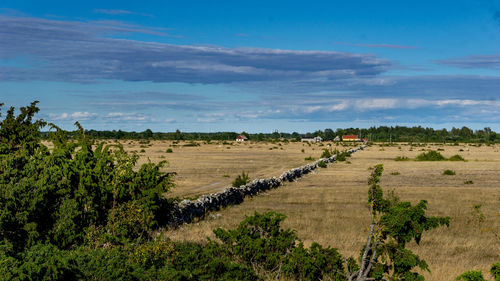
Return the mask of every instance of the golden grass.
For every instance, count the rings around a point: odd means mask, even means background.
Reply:
[[[389,147],[376,145],[354,154],[349,160],[351,164],[343,162],[331,164],[327,169],[319,169],[295,182],[246,200],[241,205],[233,206],[212,214],[207,220],[183,226],[178,229],[165,231],[164,235],[174,240],[203,242],[208,237],[214,238],[212,230],[218,227],[235,228],[245,215],[271,210],[288,215],[283,226],[297,230],[298,236],[308,245],[314,241],[337,248],[345,256],[357,256],[366,239],[369,214],[366,204],[368,187],[366,182],[373,165],[381,163],[386,167],[381,183],[385,191],[393,190],[403,200],[415,203],[423,199],[428,201],[429,215],[451,216],[451,226],[433,230],[425,234],[420,245],[410,244],[411,249],[427,261],[433,273],[424,273],[426,280],[455,280],[456,276],[467,270],[484,270],[486,277],[491,263],[500,261],[500,241],[495,235],[500,229],[500,145],[479,147],[466,145],[455,146],[429,145],[417,148],[403,144]],[[318,159],[324,146],[299,143],[229,143],[215,142],[194,147],[185,147],[186,141],[175,144],[170,141],[153,141],[148,145],[132,141],[123,141],[125,150],[138,152],[141,157],[139,162],[168,160],[170,164],[165,170],[177,172],[175,180],[177,186],[167,196],[190,197],[219,191],[228,185],[243,170],[249,172],[251,178],[259,178],[277,176],[286,170],[308,163],[304,158],[310,156]],[[447,158],[457,153],[465,158],[466,162],[441,161],[437,162],[393,161],[398,155],[413,158],[427,149],[442,149],[441,153]],[[473,206],[478,204],[485,217],[483,222],[473,210]],[[457,175],[451,176],[441,175],[446,168],[455,171]],[[169,147],[174,153],[165,153]],[[472,184],[464,183],[472,180]]]
[[[207,236],[213,238],[212,229],[217,227],[234,228],[245,215],[271,210],[288,215],[283,227],[296,229],[299,237],[307,244],[316,241],[321,244],[337,247],[344,256],[357,256],[367,235],[366,228],[369,222],[369,213],[366,205],[367,191],[366,181],[370,173],[369,167],[379,163],[384,164],[385,170],[381,183],[386,192],[393,189],[401,199],[415,203],[422,199],[429,201],[429,215],[451,216],[451,226],[433,230],[425,234],[420,245],[409,245],[412,249],[429,263],[432,273],[425,273],[426,280],[453,280],[461,273],[467,270],[476,269],[487,271],[492,263],[500,260],[500,241],[495,237],[494,230],[500,223],[499,213],[500,177],[500,155],[498,146],[466,147],[445,146],[429,147],[446,149],[440,152],[447,157],[458,153],[470,161],[464,162],[421,162],[411,161],[399,162],[392,160],[397,156],[403,155],[413,158],[419,153],[421,148],[414,148],[410,152],[410,146],[403,145],[392,147],[373,146],[352,156],[352,164],[340,163],[333,164],[327,169],[318,169],[316,173],[308,175],[296,182],[247,200],[243,204],[221,210],[215,218],[184,226],[176,230],[167,231],[165,235],[177,241],[204,241]],[[484,222],[480,222],[478,215],[473,212],[473,205],[481,204],[480,210],[485,216]],[[451,169],[457,172],[455,176],[442,176],[442,170]],[[463,184],[467,180],[472,180],[474,184]],[[400,175],[390,175],[397,170]]]
[[[183,141],[177,143],[170,141],[151,141],[150,146],[134,141],[123,142],[125,150],[138,152],[141,157],[138,164],[145,163],[149,159],[155,163],[166,159],[170,164],[165,170],[178,173],[175,179],[176,187],[167,196],[192,197],[217,192],[230,185],[233,180],[243,171],[248,172],[251,179],[278,176],[284,171],[309,163],[304,158],[310,156],[318,160],[325,145],[314,144],[310,145],[303,143],[267,143],[261,142],[255,143],[251,142],[239,143],[233,141],[227,142],[213,142],[209,144],[197,142],[201,146],[183,146],[191,142]],[[170,148],[173,153],[165,153]],[[146,152],[140,154],[142,148]]]

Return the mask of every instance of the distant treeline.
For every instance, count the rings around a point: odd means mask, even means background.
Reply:
[[[481,130],[473,130],[467,127],[447,129],[442,129],[424,128],[420,126],[414,127],[397,126],[393,127],[381,126],[364,129],[356,128],[338,129],[334,130],[330,129],[320,130],[314,132],[303,134],[296,132],[290,133],[280,132],[276,131],[272,133],[258,133],[252,134],[244,132],[239,133],[235,132],[215,132],[209,133],[187,132],[182,132],[178,130],[174,132],[154,132],[149,129],[142,132],[128,132],[120,130],[105,131],[91,130],[85,130],[86,135],[98,139],[135,139],[172,140],[235,140],[238,135],[245,135],[249,140],[258,141],[266,141],[284,139],[291,141],[299,141],[303,137],[314,137],[319,136],[326,140],[334,140],[336,136],[342,137],[344,135],[356,135],[360,138],[365,138],[377,142],[482,142],[498,142],[497,133],[487,127]],[[77,131],[69,132],[69,137],[75,137],[79,134]],[[48,138],[49,132],[42,132],[42,138]]]

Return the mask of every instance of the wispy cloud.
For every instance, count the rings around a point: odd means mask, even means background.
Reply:
[[[333,44],[340,45],[345,45],[359,47],[376,48],[380,48],[399,49],[417,49],[420,47],[404,45],[384,44],[368,44],[356,43],[340,42],[336,42]]]
[[[88,82],[103,79],[114,79],[128,81],[177,82],[198,83],[229,83],[249,81],[286,81],[300,79],[312,79],[333,80],[370,77],[381,74],[387,70],[391,63],[387,60],[370,55],[321,51],[305,51],[251,48],[227,48],[215,46],[187,46],[108,38],[114,32],[148,32],[145,28],[118,25],[114,22],[91,23],[49,20],[34,18],[21,18],[0,16],[0,47],[2,51],[0,57],[8,59],[20,56],[30,56],[41,63],[24,67],[0,67],[0,80],[42,80]]]
[[[71,114],[65,113],[58,114],[50,113],[49,116],[52,120],[88,120],[95,119],[98,115],[97,113],[81,112],[75,112]]]
[[[94,13],[112,15],[138,15],[148,17],[154,17],[153,15],[142,13],[138,13],[127,10],[115,9],[94,9],[93,11]]]
[[[495,54],[493,55],[472,55],[467,57],[446,59],[442,60],[437,60],[434,62],[441,64],[455,67],[473,69],[491,69],[500,70],[500,54]]]

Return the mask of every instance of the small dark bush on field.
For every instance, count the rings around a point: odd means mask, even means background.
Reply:
[[[249,181],[249,177],[247,172],[246,174],[243,170],[242,173],[242,174],[237,176],[233,182],[232,181],[232,186],[235,187],[239,187],[248,183]]]

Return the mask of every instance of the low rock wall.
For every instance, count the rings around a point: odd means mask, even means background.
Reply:
[[[276,188],[282,185],[286,182],[291,182],[317,169],[320,162],[333,163],[336,159],[336,154],[328,158],[322,158],[310,164],[303,165],[303,166],[286,171],[279,176],[266,179],[256,179],[251,182],[239,187],[229,187],[219,192],[208,195],[203,195],[195,200],[184,200],[175,205],[171,215],[170,225],[175,226],[187,223],[191,223],[194,219],[198,219],[202,218],[211,211],[215,211],[228,206],[242,203],[246,196],[254,196],[261,192]],[[351,149],[347,152],[351,154],[363,149],[366,146]]]

